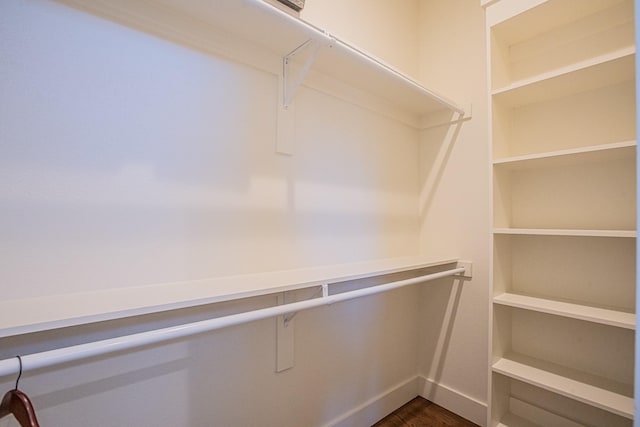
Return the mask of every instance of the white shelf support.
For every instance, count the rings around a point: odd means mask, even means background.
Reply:
[[[294,352],[295,343],[294,338],[295,325],[292,314],[284,314],[276,317],[276,372],[281,372],[293,368],[295,363]],[[278,305],[288,304],[294,302],[295,296],[293,291],[285,291],[278,295],[277,300]]]
[[[322,47],[332,47],[333,39],[326,33],[325,38],[320,40],[311,38],[283,57],[281,75],[278,76],[279,86],[278,90],[279,94],[277,128],[276,152],[280,154],[292,155],[293,151],[295,136],[295,110],[294,103],[296,94],[310,70],[316,57]],[[295,58],[305,54],[307,55],[300,69],[296,72],[293,62]]]
[[[328,284],[322,284],[320,290],[315,293],[310,299],[314,299],[320,297],[325,297],[329,296],[328,289]],[[283,316],[283,321],[285,327],[293,320],[293,318],[297,315],[299,311],[288,313]],[[287,300],[286,303],[292,302],[291,300]],[[278,300],[279,305],[281,300]]]
[[[466,279],[470,279],[473,277],[472,274],[472,262],[470,261],[459,261],[457,264],[457,268],[464,268],[464,272],[460,275]]]
[[[309,40],[299,46],[283,58],[282,81],[283,79],[283,108],[287,109],[292,103],[296,93],[309,71],[320,49],[324,44],[316,40]],[[308,50],[308,55],[299,72],[294,76],[292,63],[293,59]]]
[[[281,315],[276,318],[276,372],[282,372],[294,367],[295,363],[294,347],[295,346],[294,337],[295,325],[294,318],[300,311],[295,311]],[[278,295],[277,300],[278,306],[295,302],[295,291],[285,291]],[[310,299],[324,298],[329,297],[328,284],[322,284],[320,288],[312,295]]]

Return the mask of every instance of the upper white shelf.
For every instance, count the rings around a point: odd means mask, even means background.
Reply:
[[[13,300],[0,301],[0,338],[10,336],[65,327],[209,304],[312,287],[340,282],[451,264],[457,261],[451,258],[431,259],[407,257],[303,269],[234,276],[125,288],[118,288],[92,292],[65,294]]]
[[[563,167],[571,165],[622,159],[635,156],[637,144],[635,140],[621,142],[561,150],[549,152],[502,158],[493,162],[496,167],[504,168],[510,170],[520,170],[533,168],[538,169],[553,167]]]
[[[451,101],[429,89],[385,63],[318,28],[262,0],[157,0],[152,2],[141,0],[60,0],[70,5],[88,11],[129,26],[140,28],[167,38],[175,38],[183,43],[197,44],[194,40],[213,36],[203,32],[202,27],[215,33],[218,39],[219,50],[224,51],[237,46],[232,40],[241,40],[282,59],[309,40],[317,41],[323,45],[313,62],[313,69],[384,100],[393,106],[407,113],[415,114],[421,117],[435,112],[448,111],[463,113],[463,109]]]
[[[487,23],[503,43],[510,45],[518,43],[554,29],[564,26],[588,16],[598,13],[626,0],[564,0],[560,1],[538,0],[521,0],[514,2],[495,0],[481,0],[481,5],[486,6],[496,5],[488,10],[491,12],[487,15]]]
[[[627,81],[632,81],[635,77],[635,47],[629,47],[617,51],[532,77],[527,79],[515,82],[507,86],[496,89],[492,93],[494,99],[507,106],[516,107],[545,101],[620,83]]]
[[[634,230],[605,230],[583,229],[540,229],[518,228],[494,228],[494,234],[513,235],[526,235],[549,236],[585,237],[604,237],[627,238],[635,238],[638,233]]]
[[[617,327],[635,330],[636,318],[635,314],[621,311],[589,306],[567,302],[511,293],[504,293],[494,297],[494,303],[517,308],[545,313],[602,324]]]

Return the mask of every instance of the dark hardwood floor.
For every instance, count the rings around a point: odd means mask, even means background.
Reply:
[[[376,423],[371,427],[478,427],[477,425],[425,399],[421,397],[417,397]]]

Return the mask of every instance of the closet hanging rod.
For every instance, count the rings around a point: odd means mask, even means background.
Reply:
[[[26,355],[21,355],[22,367],[23,372],[125,350],[180,338],[250,322],[278,316],[302,310],[371,295],[419,283],[455,275],[461,275],[469,270],[463,266],[449,270],[342,293],[331,295],[324,295],[318,298],[261,309],[170,327],[164,328],[93,342]],[[0,377],[17,374],[21,368],[17,357],[0,361]]]

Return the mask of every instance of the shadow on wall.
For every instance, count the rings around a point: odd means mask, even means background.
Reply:
[[[442,279],[447,282],[429,288],[428,293],[424,289],[421,307],[423,311],[422,316],[424,324],[429,324],[428,332],[423,338],[423,358],[424,364],[421,371],[428,381],[436,384],[440,383],[447,358],[453,331],[465,280],[449,279]],[[425,398],[432,401],[437,401],[438,387],[425,387]]]
[[[422,183],[420,197],[419,211],[422,219],[428,213],[435,194],[454,146],[464,122],[465,121],[461,121],[452,125],[443,125],[432,128],[425,129],[424,138],[428,143],[421,144],[422,179]],[[448,120],[460,120],[458,113],[452,113]]]
[[[81,382],[62,389],[54,390],[38,396],[38,407],[43,410],[69,404],[93,396],[105,395],[107,393],[114,393],[114,397],[118,394],[118,390],[122,391],[127,387],[132,387],[139,383],[146,382],[177,373],[186,371],[189,367],[189,358],[185,357],[173,360],[162,363],[150,365],[142,368],[138,368],[122,373],[115,375],[106,375],[105,377],[86,382]],[[101,400],[105,407],[112,406],[114,402],[103,397]],[[106,358],[99,359],[96,361],[105,363]],[[53,372],[53,369],[49,369],[48,372]],[[126,392],[132,394],[130,390]]]
[[[420,316],[423,334],[420,345],[420,353],[421,373],[430,383],[439,384],[443,375],[457,316],[461,297],[465,280],[448,278],[435,282],[430,286],[421,288]],[[420,217],[423,225],[430,213],[432,204],[463,125],[465,121],[458,121],[457,123],[429,128],[424,130],[421,136],[421,188],[419,204]],[[431,387],[427,384],[423,391],[423,397],[433,401],[437,400],[438,387]],[[427,246],[437,246],[441,244],[438,236],[425,236],[432,239]],[[461,119],[457,113],[451,113],[447,119],[453,121]]]

